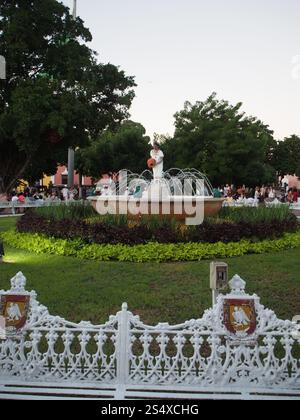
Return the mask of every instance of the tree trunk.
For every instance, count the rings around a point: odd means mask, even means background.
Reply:
[[[31,157],[27,157],[27,158],[24,163],[19,170],[17,170],[13,177],[6,182],[4,181],[2,177],[2,182],[0,182],[0,194],[9,194],[15,186],[18,180],[22,178],[23,175],[31,161]]]

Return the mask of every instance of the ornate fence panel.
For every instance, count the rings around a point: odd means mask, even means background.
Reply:
[[[21,272],[11,280],[11,291],[0,291],[0,313],[6,320],[6,335],[0,342],[0,398],[118,398],[206,398],[221,399],[290,398],[300,399],[300,334],[293,322],[279,320],[273,312],[263,307],[258,296],[245,294],[245,281],[236,276],[230,282],[231,294],[219,296],[217,304],[205,312],[201,319],[188,321],[176,326],[161,323],[156,326],[149,326],[142,323],[139,318],[128,311],[125,303],[117,316],[111,316],[108,322],[102,325],[93,325],[89,322],[71,323],[59,317],[51,316],[46,308],[37,302],[35,293],[25,291],[26,280]]]

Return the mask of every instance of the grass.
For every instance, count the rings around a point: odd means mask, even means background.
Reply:
[[[159,322],[181,323],[188,319],[201,317],[204,310],[211,306],[211,293],[209,289],[209,262],[157,264],[146,263],[142,264],[113,262],[80,261],[75,258],[35,254],[8,247],[6,249],[5,263],[0,265],[0,289],[9,289],[9,279],[21,270],[27,278],[27,288],[36,290],[41,303],[49,308],[50,314],[63,316],[71,321],[90,320],[95,323],[102,323],[119,310],[123,302],[127,301],[132,312],[139,315],[144,322],[152,324]],[[263,304],[276,312],[279,317],[289,319],[300,312],[300,278],[299,265],[300,249],[264,255],[251,255],[224,260],[229,264],[230,277],[237,273],[247,281],[249,292],[258,294]],[[6,230],[14,226],[15,218],[0,218],[0,231]]]
[[[18,217],[1,217],[0,220],[0,233],[10,229],[14,227],[15,226],[18,219]]]

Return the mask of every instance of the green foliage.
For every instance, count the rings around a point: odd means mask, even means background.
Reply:
[[[300,247],[300,231],[290,234],[285,234],[283,238],[275,240],[269,240],[253,243],[247,240],[243,240],[237,243],[230,243],[226,244],[219,242],[214,244],[204,243],[167,244],[149,243],[142,245],[131,246],[123,245],[100,245],[96,244],[88,245],[84,244],[80,239],[71,241],[45,237],[46,236],[35,234],[20,234],[13,230],[2,233],[1,236],[5,243],[16,248],[23,249],[40,254],[46,253],[64,256],[75,256],[80,259],[107,261],[116,261],[144,263],[147,262],[158,262],[199,261],[205,259],[224,258],[228,258],[251,254],[260,254],[279,251],[296,248]]]
[[[103,223],[110,226],[116,226],[120,227],[127,226],[128,224],[128,220],[127,215],[111,215],[113,214],[101,215],[98,214],[93,217],[89,217],[86,221],[91,224]]]
[[[149,137],[145,136],[146,130],[141,124],[130,121],[124,121],[116,131],[108,130],[102,133],[100,137],[96,140],[91,142],[89,146],[77,151],[76,156],[76,167],[84,174],[97,178],[102,174],[112,171],[118,171],[123,169],[127,169],[133,172],[139,173],[146,169],[146,161],[150,150],[149,141]]]
[[[153,215],[148,217],[143,217],[137,220],[133,220],[126,215],[113,215],[109,214],[105,215],[97,215],[87,218],[86,221],[92,224],[102,223],[106,225],[122,227],[143,226],[148,228],[152,231],[158,229],[166,227],[178,230],[182,227],[182,223],[173,218],[158,216]]]
[[[215,243],[221,241],[225,243],[238,242],[244,239],[254,242],[259,240],[280,238],[283,234],[298,231],[299,225],[296,216],[291,213],[288,208],[236,209],[224,209],[220,216],[208,218],[200,226],[187,226],[175,219],[165,218],[157,216],[145,217],[138,219],[132,219],[125,215],[111,215],[99,216],[90,204],[78,202],[67,205],[62,205],[28,211],[17,223],[17,230],[21,233],[37,233],[60,239],[80,239],[87,244],[124,244],[133,246],[150,242],[167,243]]]
[[[290,174],[292,175],[296,174],[300,177],[300,168],[299,164],[300,158],[300,137],[293,135],[281,141],[276,142],[273,148],[272,157],[272,164],[278,172],[282,175]]]
[[[182,223],[173,218],[153,215],[148,217],[143,217],[138,220],[132,220],[126,215],[112,215],[114,214],[99,215],[94,209],[91,203],[86,201],[76,201],[65,204],[55,204],[48,206],[37,208],[32,211],[38,215],[49,219],[60,220],[67,219],[71,220],[76,219],[84,219],[91,224],[96,223],[103,223],[108,225],[121,226],[137,225],[146,226],[153,230],[159,228],[166,227],[170,227],[176,230],[182,226]],[[267,222],[280,222],[294,218],[290,210],[289,205],[282,205],[278,206],[268,207],[263,206],[255,207],[223,207],[217,216],[206,219],[212,223],[218,223],[223,221],[252,223]]]
[[[248,207],[223,207],[217,217],[220,219],[226,220],[238,223],[241,222],[249,223],[272,222],[281,222],[289,219],[294,217],[290,210],[289,205],[279,205],[281,206],[267,207],[261,206],[256,208]]]
[[[77,147],[87,144],[88,139],[97,137],[101,131],[109,127],[116,127],[123,119],[128,117],[128,111],[134,96],[133,88],[135,84],[132,77],[127,77],[125,73],[112,64],[98,64],[96,54],[85,44],[92,40],[92,36],[79,17],[74,21],[67,7],[55,0],[41,0],[32,2],[14,0],[0,2],[0,55],[5,57],[7,64],[7,80],[0,80],[0,192],[6,192],[13,188],[19,178],[38,179],[44,174],[54,174],[58,163],[65,163],[67,158],[67,150],[69,146]]]
[[[149,228],[149,229],[153,231],[154,230],[164,228],[170,228],[173,230],[180,230],[180,227],[182,227],[182,222],[180,222],[174,218],[159,216],[152,215],[152,216],[141,218],[139,222],[141,226],[145,226]]]
[[[100,262],[96,260],[80,260],[76,258],[45,254],[38,254],[11,247],[6,244],[4,261],[0,268],[0,289],[7,290],[11,279],[18,271],[22,271],[27,278],[28,289],[37,291],[39,301],[49,308],[50,313],[75,322],[90,320],[96,325],[106,322],[109,316],[119,311],[122,302],[127,302],[131,311],[141,316],[142,320],[149,325],[155,325],[163,320],[172,324],[179,324],[189,319],[198,319],[211,304],[211,292],[209,288],[209,260],[191,262],[155,264],[151,262],[142,264],[123,262]],[[247,281],[247,292],[258,294],[265,306],[275,311],[281,319],[290,319],[299,312],[300,294],[299,248],[295,250],[249,255],[223,260],[229,264],[229,278],[237,273]],[[17,218],[0,218],[0,231],[12,228]]]
[[[233,183],[237,185],[245,184],[255,186],[271,180],[276,174],[269,164],[269,150],[273,140],[272,131],[257,118],[246,116],[241,110],[241,102],[233,106],[226,101],[217,99],[216,94],[212,94],[206,101],[193,104],[186,102],[184,109],[175,114],[175,124],[176,130],[173,139],[166,139],[164,146],[166,153],[166,166],[194,167],[205,172],[214,184]]]
[[[70,202],[66,204],[55,204],[48,206],[37,208],[34,210],[37,215],[44,217],[47,219],[60,220],[67,220],[65,219],[74,220],[80,220],[84,219],[91,218],[97,214],[93,207],[91,203],[83,201],[74,202]]]
[[[0,220],[0,233],[3,231],[9,230],[15,227],[16,226],[16,222],[18,219],[14,217],[1,217]]]

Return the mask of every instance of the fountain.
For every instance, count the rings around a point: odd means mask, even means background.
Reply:
[[[109,214],[126,215],[132,218],[138,218],[147,216],[158,215],[164,217],[171,217],[180,220],[186,219],[188,224],[194,224],[191,218],[196,218],[198,224],[202,221],[204,216],[211,216],[217,214],[220,210],[223,203],[223,199],[213,198],[213,189],[211,183],[205,175],[196,169],[183,169],[173,168],[163,172],[163,154],[156,143],[151,152],[151,159],[147,160],[149,169],[140,174],[133,173],[126,170],[121,170],[118,174],[116,183],[112,182],[103,195],[96,197],[88,197],[99,214]]]

